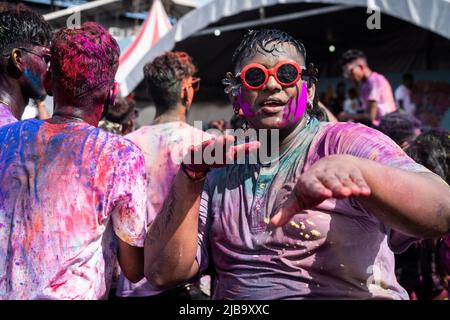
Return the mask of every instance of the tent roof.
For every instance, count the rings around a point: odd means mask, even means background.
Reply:
[[[216,0],[208,4],[190,12],[185,16],[150,50],[143,57],[127,80],[127,85],[133,89],[143,80],[142,67],[162,52],[173,49],[186,51],[193,56],[199,68],[203,87],[220,90],[220,77],[230,68],[231,55],[246,30],[256,23],[261,27],[275,27],[286,31],[305,43],[308,53],[308,60],[318,64],[322,76],[338,76],[336,65],[340,53],[345,49],[356,47],[365,51],[372,66],[379,71],[408,71],[436,69],[450,67],[450,63],[445,55],[450,49],[450,0],[422,1],[398,0],[394,1],[344,0]],[[382,13],[380,30],[369,30],[366,26],[366,21],[369,16],[366,5],[374,1]],[[297,14],[298,18],[276,20],[277,15]],[[336,52],[332,53],[328,51],[329,44],[336,46]],[[220,37],[212,34],[214,29],[222,30]],[[265,20],[260,23],[262,6]],[[216,96],[218,91],[208,90]],[[319,14],[310,15],[315,9]],[[244,24],[250,20],[249,26]]]

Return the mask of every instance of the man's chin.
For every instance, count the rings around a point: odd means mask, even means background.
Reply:
[[[284,128],[285,124],[284,124],[283,120],[277,117],[273,117],[275,118],[269,118],[263,119],[258,123],[258,127],[262,129],[280,129]]]

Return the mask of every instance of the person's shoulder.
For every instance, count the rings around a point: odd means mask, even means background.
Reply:
[[[381,132],[373,128],[367,126],[360,123],[350,122],[337,122],[333,123],[323,123],[318,133],[322,137],[332,136],[336,138],[341,138],[345,137],[347,138],[350,136],[356,138],[369,135],[374,136],[381,135]]]
[[[383,74],[376,72],[372,72],[371,78],[373,82],[377,83],[381,83],[385,85],[389,85],[390,87],[390,84],[388,80]]]
[[[44,122],[43,120],[33,119],[27,119],[25,120],[19,120],[8,123],[2,126],[0,126],[0,130],[25,130],[23,129],[28,130],[39,129],[39,128]]]
[[[210,139],[214,137],[215,136],[194,126],[192,126],[188,124],[186,124],[185,130],[189,132],[194,135],[198,136],[202,138],[202,141]]]
[[[152,131],[153,131],[152,126],[148,125],[144,126],[143,126],[138,129],[131,132],[124,136],[127,139],[132,141],[137,140],[143,136],[147,136],[151,135]]]
[[[120,158],[128,158],[134,155],[142,155],[142,152],[138,145],[133,141],[128,138],[130,137],[124,137],[116,134],[106,133],[109,136],[106,138],[107,148],[108,152],[112,152]]]

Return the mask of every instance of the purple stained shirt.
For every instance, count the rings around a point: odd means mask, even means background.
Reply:
[[[320,123],[312,118],[304,128],[298,127],[283,143],[278,161],[269,166],[257,165],[232,165],[212,171],[207,178],[201,202],[197,260],[201,274],[212,263],[217,273],[213,299],[408,299],[407,292],[398,284],[394,272],[394,251],[402,250],[415,240],[397,232],[395,238],[391,237],[391,229],[362,206],[356,198],[326,200],[315,208],[298,214],[285,226],[272,230],[267,223],[291,192],[297,175],[306,170],[316,161],[328,155],[347,154],[369,159],[394,167],[412,171],[429,172],[426,168],[414,162],[389,138],[377,131],[359,124],[345,123]]]
[[[114,234],[129,245],[143,247],[146,231],[145,216],[146,182],[143,156],[138,147],[128,140],[84,123],[54,124],[39,120],[26,120],[0,128],[0,221],[0,299],[96,299],[107,298],[116,257],[117,245]]]
[[[0,127],[8,124],[13,123],[18,121],[13,115],[8,106],[4,104],[0,103]]]
[[[372,72],[366,81],[362,83],[360,90],[360,96],[362,104],[363,109],[367,110],[369,105],[369,101],[376,101],[378,106],[376,118],[373,122],[374,126],[380,124],[380,120],[383,116],[396,110],[396,106],[394,97],[391,86],[386,78],[382,75],[376,72]]]

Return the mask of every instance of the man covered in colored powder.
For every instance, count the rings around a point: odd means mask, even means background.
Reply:
[[[50,42],[51,32],[49,24],[44,20],[42,16],[32,11],[22,4],[16,5],[4,3],[0,3],[0,117],[0,126],[20,120],[26,106],[30,99],[43,99],[46,94],[42,82],[43,77],[48,68],[48,63],[50,59],[48,46]]]
[[[166,52],[153,60],[144,67],[145,80],[150,94],[156,106],[156,114],[152,125],[143,127],[125,136],[138,145],[144,153],[148,181],[147,194],[147,211],[148,221],[152,222],[162,207],[184,156],[187,152],[189,146],[200,143],[210,137],[210,135],[186,123],[187,114],[193,102],[194,94],[199,88],[199,79],[193,76],[197,71],[190,56],[184,52]],[[184,287],[162,293],[144,280],[135,285],[131,283],[122,275],[118,282],[117,295],[123,297],[134,297],[155,296],[155,298],[189,298],[189,291]]]
[[[7,125],[0,128],[0,254],[0,299],[101,299],[107,297],[114,265],[117,257],[124,274],[132,281],[137,282],[143,278],[143,247],[146,227],[145,218],[146,186],[144,159],[138,147],[120,136],[108,133],[96,127],[106,108],[113,104],[119,87],[114,81],[119,59],[119,48],[116,42],[104,28],[95,23],[87,22],[77,29],[62,29],[55,34],[51,49],[51,66],[43,81],[48,93],[53,95],[55,111],[52,118],[44,121],[32,119]]]
[[[359,124],[320,122],[310,114],[310,110],[316,108],[314,96],[315,92],[314,69],[306,66],[306,50],[302,43],[280,30],[258,30],[248,32],[235,51],[232,61],[233,71],[228,76],[230,99],[235,108],[241,108],[250,128],[278,130],[280,138],[279,154],[268,161],[241,164],[235,163],[208,171],[211,166],[208,162],[183,162],[163,208],[149,228],[145,246],[145,275],[151,283],[161,288],[174,286],[196,277],[212,266],[216,274],[213,299],[408,299],[407,293],[397,282],[394,270],[394,252],[402,251],[417,239],[440,236],[450,232],[450,188],[441,178],[412,160],[390,139],[378,131]],[[211,145],[222,145],[228,136],[205,142],[202,147],[193,149],[191,159]],[[233,159],[239,145],[226,148],[225,159]],[[222,156],[212,164],[219,167]],[[260,139],[261,148],[268,142]],[[243,149],[250,149],[251,142]]]
[[[372,70],[369,66],[365,55],[361,50],[352,49],[345,52],[342,56],[341,63],[344,77],[359,85],[360,97],[364,113],[360,114],[351,114],[343,112],[337,117],[341,121],[351,120],[365,124],[375,126],[379,125],[381,117],[396,110],[395,101],[391,86],[386,78],[382,75]]]

